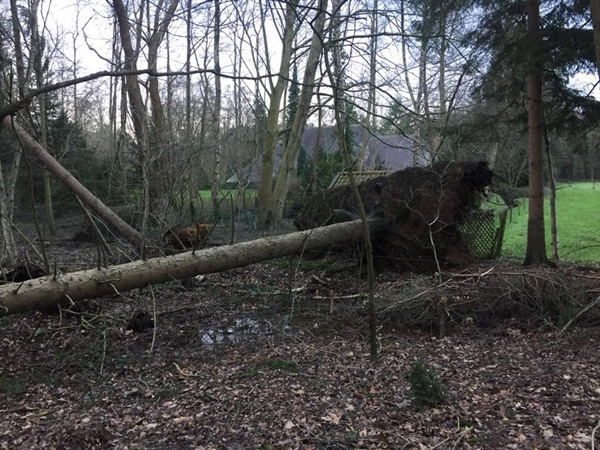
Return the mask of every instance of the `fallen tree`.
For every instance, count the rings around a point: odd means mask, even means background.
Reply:
[[[438,270],[445,265],[459,266],[471,263],[474,259],[462,239],[459,226],[480,203],[484,189],[491,184],[493,174],[485,162],[454,162],[437,164],[424,168],[414,167],[363,182],[358,187],[368,215],[383,220],[386,226],[373,236],[374,254],[380,266],[418,271]],[[357,217],[357,208],[349,185],[319,192],[302,207],[294,221],[298,229],[308,229]]]
[[[191,277],[196,275],[222,271],[284,256],[300,254],[305,250],[310,250],[359,238],[362,236],[362,225],[360,220],[336,224],[329,226],[280,236],[264,238],[237,244],[192,251],[170,256],[138,261],[106,268],[94,269],[43,277],[19,283],[10,283],[0,287],[0,317],[25,312],[29,310],[47,310],[58,303],[67,302],[75,302],[88,298],[98,297],[173,280]],[[374,232],[382,225],[382,221],[372,220],[369,225]]]
[[[144,244],[144,236],[128,224],[115,213],[85,187],[67,170],[40,144],[31,136],[14,120],[10,117],[4,117],[2,121],[3,126],[8,130],[13,131],[18,137],[24,148],[31,154],[41,161],[51,173],[79,198],[82,202],[123,235],[130,243],[135,244],[138,248],[142,248]]]

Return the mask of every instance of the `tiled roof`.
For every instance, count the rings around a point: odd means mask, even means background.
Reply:
[[[366,138],[366,148],[363,165],[364,170],[384,170],[388,172],[392,172],[413,166],[413,151],[419,152],[419,166],[429,165],[427,149],[417,140],[408,136],[398,135],[383,135],[370,131],[361,124],[351,125],[354,132],[355,138],[354,154],[358,155]],[[312,159],[318,141],[321,148],[327,153],[334,153],[338,151],[337,131],[334,125],[320,128],[320,137],[318,127],[306,128],[303,134],[301,144],[305,151],[308,159]],[[256,182],[259,178],[260,169],[262,165],[262,159],[259,157],[245,168],[242,172],[231,177],[227,182],[237,182],[238,179]],[[274,168],[274,174],[280,166],[283,149],[280,143],[276,149]]]

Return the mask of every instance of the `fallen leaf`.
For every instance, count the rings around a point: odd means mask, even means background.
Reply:
[[[545,429],[542,434],[544,438],[545,439],[549,439],[555,435],[551,429]]]

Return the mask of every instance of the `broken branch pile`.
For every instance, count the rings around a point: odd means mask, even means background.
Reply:
[[[575,324],[582,326],[597,326],[600,322],[600,273],[596,270],[555,270],[544,268],[494,267],[470,267],[467,272],[448,274],[448,278],[440,284],[430,277],[416,277],[398,282],[379,284],[378,291],[379,314],[396,325],[435,328],[464,326],[493,327],[511,318],[517,327],[536,327],[548,325],[564,330]]]

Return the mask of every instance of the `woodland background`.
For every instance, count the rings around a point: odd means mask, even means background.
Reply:
[[[243,211],[256,202],[260,226],[279,223],[288,204],[328,184],[336,173],[350,166],[355,170],[385,168],[375,159],[366,168],[367,136],[400,135],[409,142],[413,165],[440,160],[486,159],[494,170],[498,189],[528,185],[527,101],[526,78],[534,66],[544,82],[542,91],[544,144],[553,159],[553,169],[543,169],[560,180],[594,180],[599,170],[597,80],[589,3],[544,1],[539,6],[541,21],[535,45],[527,33],[525,5],[519,2],[453,1],[243,1],[112,1],[100,5],[77,2],[69,4],[11,0],[0,7],[1,116],[13,115],[43,147],[105,204],[116,207],[144,234],[202,218],[213,220],[231,206],[220,205],[222,189],[233,189],[234,210]],[[16,259],[12,223],[15,218],[31,219],[36,210],[50,236],[55,234],[54,218],[80,210],[76,199],[36,159],[21,153],[19,140],[5,129],[2,133],[1,204],[4,260]],[[302,137],[311,126],[320,130],[335,123],[336,111],[342,120],[335,136],[346,145],[322,150],[318,132],[312,149],[302,148]],[[360,123],[369,133],[354,134],[349,130]],[[210,189],[211,202],[198,193]],[[348,149],[350,160],[343,159],[342,147]],[[105,72],[88,75],[91,67]]]

